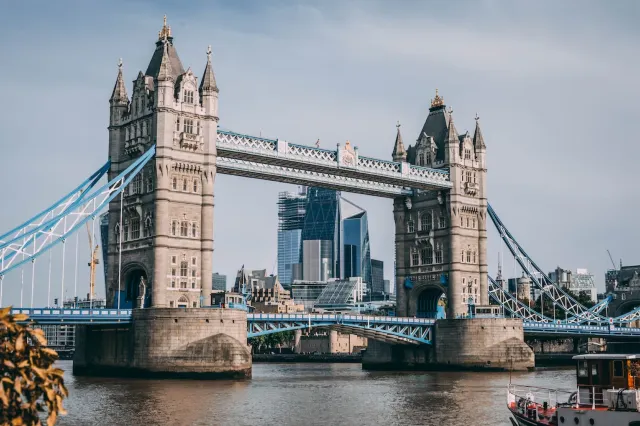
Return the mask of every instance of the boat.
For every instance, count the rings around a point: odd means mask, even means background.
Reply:
[[[514,384],[510,383],[507,390],[507,406],[512,415],[510,419],[513,426],[569,426],[640,426],[640,355],[630,354],[585,354],[572,357],[576,364],[576,388],[572,390],[554,389]]]

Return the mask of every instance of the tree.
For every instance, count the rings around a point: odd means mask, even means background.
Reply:
[[[40,414],[48,412],[47,426],[55,425],[58,415],[66,414],[61,400],[69,395],[64,385],[63,370],[53,367],[53,363],[59,358],[57,352],[47,347],[43,331],[20,323],[27,320],[28,316],[23,314],[11,315],[11,307],[0,309],[0,425],[41,425]]]

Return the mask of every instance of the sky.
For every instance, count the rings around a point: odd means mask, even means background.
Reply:
[[[214,70],[220,91],[220,127],[230,130],[311,145],[319,138],[325,149],[349,139],[364,156],[390,158],[398,120],[406,144],[416,140],[436,88],[453,111],[458,132],[473,131],[475,113],[479,114],[487,148],[488,198],[506,226],[537,263],[546,270],[588,268],[603,290],[605,269],[612,267],[606,251],[610,250],[616,263],[640,264],[637,179],[640,144],[636,140],[640,87],[637,82],[640,3],[632,1],[414,1],[189,1],[36,1],[1,2],[0,76],[3,98],[0,107],[0,234],[54,201],[107,161],[109,98],[116,78],[118,58],[122,58],[128,93],[139,70],[146,70],[165,13],[182,63],[200,76],[205,66],[207,45],[212,45]],[[292,185],[218,175],[215,187],[215,237],[214,270],[232,277],[241,265],[276,273],[277,193],[296,189]],[[391,200],[345,193],[345,197],[368,210],[372,257],[385,261],[385,278],[393,277],[393,221]],[[501,250],[507,275],[513,275],[513,261],[492,229],[489,234],[489,272],[494,275]],[[88,251],[85,234],[81,235],[78,280],[65,283],[67,297],[75,284],[86,293]],[[14,302],[20,297],[20,276],[5,279],[5,301]],[[42,277],[37,275],[36,303],[46,300]],[[29,300],[29,284],[22,295]]]

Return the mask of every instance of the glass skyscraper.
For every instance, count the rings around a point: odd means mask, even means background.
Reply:
[[[366,211],[362,211],[344,219],[343,224],[344,270],[344,278],[361,277],[368,287],[370,292],[372,289],[372,270],[368,226],[367,215]]]
[[[335,190],[313,187],[308,189],[306,208],[301,236],[303,248],[302,267],[304,280],[325,280],[329,278],[336,278],[340,276],[340,221],[341,217],[340,202],[340,192]]]
[[[278,274],[280,282],[284,286],[289,287],[295,279],[302,279],[301,269],[302,255],[302,233],[305,217],[307,199],[306,192],[306,188],[302,187],[299,192],[280,192],[278,202]]]

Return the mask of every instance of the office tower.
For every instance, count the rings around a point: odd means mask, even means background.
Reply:
[[[301,187],[298,192],[283,192],[279,193],[278,204],[278,271],[279,280],[283,286],[290,287],[294,279],[302,279],[301,253],[302,247],[302,232],[305,216],[305,207],[307,200],[306,191],[306,187]]]

